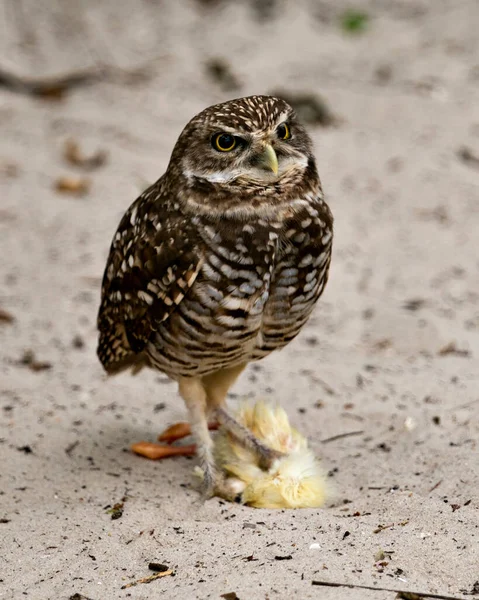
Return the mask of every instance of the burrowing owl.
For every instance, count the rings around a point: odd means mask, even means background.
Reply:
[[[215,493],[223,484],[215,468],[207,418],[214,418],[248,446],[253,447],[266,465],[273,454],[235,421],[224,406],[227,391],[247,364],[287,345],[303,327],[327,282],[331,254],[333,218],[323,196],[310,138],[291,107],[280,98],[252,95],[206,108],[186,125],[175,146],[166,173],[134,202],[124,216],[113,239],[103,281],[98,323],[100,333],[98,356],[109,374],[129,366],[150,365],[178,381],[179,391],[186,404],[203,471],[206,493]],[[192,449],[139,443],[134,450],[151,457],[167,456]]]

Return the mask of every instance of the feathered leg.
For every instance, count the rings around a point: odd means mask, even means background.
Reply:
[[[204,484],[206,493],[213,491],[216,476],[216,472],[213,454],[213,442],[209,433],[207,418],[207,399],[205,390],[200,378],[184,378],[179,381],[179,391],[188,409],[191,432],[194,437],[197,444],[197,452],[204,475]]]
[[[210,436],[207,415],[209,411],[207,400],[207,394],[201,378],[184,378],[179,381],[179,391],[184,400],[188,410],[191,430],[196,442],[197,453],[203,473],[203,492],[206,499],[215,495],[215,494],[232,501],[236,498],[236,492],[226,483],[223,475],[217,471],[213,454],[213,441]]]

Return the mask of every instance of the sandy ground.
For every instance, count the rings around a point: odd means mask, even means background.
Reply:
[[[345,34],[337,22],[345,3],[283,4],[279,16],[269,15],[262,21],[249,5],[185,4],[168,27],[171,45],[137,77],[116,76],[75,88],[61,101],[41,100],[0,87],[0,308],[7,312],[0,324],[0,598],[17,599],[217,598],[235,592],[238,598],[394,599],[395,592],[312,585],[312,580],[468,597],[479,588],[479,418],[479,245],[479,92],[478,3],[473,1],[371,2],[361,4],[371,18],[363,34]],[[324,186],[337,221],[334,254],[329,287],[304,332],[288,348],[249,368],[232,393],[231,404],[244,397],[278,400],[321,457],[336,493],[323,510],[269,511],[227,504],[217,498],[201,504],[195,489],[192,460],[182,458],[153,464],[129,453],[130,442],[153,438],[163,427],[185,416],[173,384],[157,372],[106,379],[95,356],[99,285],[110,241],[122,213],[141,190],[164,171],[174,142],[185,122],[203,107],[229,97],[282,90],[319,93],[339,120],[335,127],[311,127]],[[87,155],[101,149],[108,152],[108,163],[89,173],[64,161],[64,142],[73,137]],[[218,57],[227,60],[241,86],[229,92],[208,77],[204,61]],[[92,187],[83,197],[54,190],[60,176],[89,177]],[[168,565],[176,575],[124,589],[124,585],[148,575],[151,560]],[[108,508],[123,501],[123,516],[114,520]]]

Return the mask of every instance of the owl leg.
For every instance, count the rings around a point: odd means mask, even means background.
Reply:
[[[222,370],[207,376],[203,377],[203,383],[207,393],[208,404],[210,408],[214,413],[220,425],[224,427],[227,431],[237,439],[237,441],[245,447],[250,449],[260,458],[260,466],[263,468],[269,468],[273,460],[280,457],[280,453],[268,447],[255,437],[253,433],[236,420],[229,412],[225,406],[225,402],[228,391],[245,367],[247,363],[242,364]]]
[[[228,486],[222,474],[217,471],[213,454],[213,441],[210,436],[207,418],[208,407],[206,391],[200,378],[184,378],[179,380],[179,391],[185,402],[189,413],[191,432],[195,439],[197,444],[196,449],[203,475],[203,494],[207,498],[217,495],[230,500],[234,500],[237,494]]]

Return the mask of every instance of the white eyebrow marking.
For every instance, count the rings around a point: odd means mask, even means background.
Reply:
[[[218,132],[225,132],[234,134],[240,137],[244,136],[245,132],[241,132],[236,128],[221,124],[217,124],[218,130]],[[211,124],[216,127],[216,125],[213,121]]]
[[[284,111],[279,115],[277,120],[275,122],[275,127],[276,127],[285,121],[286,121],[291,112],[287,111]]]

